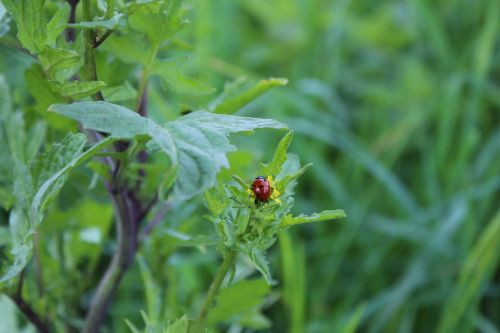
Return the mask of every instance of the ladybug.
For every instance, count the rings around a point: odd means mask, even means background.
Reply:
[[[257,176],[254,180],[252,184],[251,189],[255,195],[256,199],[256,202],[267,202],[269,199],[271,195],[272,190],[270,184],[268,180],[262,176]]]

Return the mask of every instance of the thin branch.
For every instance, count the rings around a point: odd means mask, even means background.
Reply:
[[[37,313],[32,309],[30,305],[26,303],[22,296],[22,288],[24,280],[24,276],[25,272],[24,273],[24,269],[21,273],[18,285],[16,291],[15,295],[9,295],[9,296],[26,318],[28,320],[33,324],[40,333],[50,333],[52,332],[47,323],[45,323]]]
[[[198,324],[204,326],[208,313],[213,304],[214,300],[218,293],[224,279],[227,273],[233,264],[236,256],[235,252],[227,248],[224,252],[224,259],[211,284],[208,292],[204,302],[201,308],[198,318]]]
[[[70,6],[70,12],[68,20],[68,24],[72,24],[75,23],[76,15],[76,8],[79,1],[80,0],[67,0]],[[72,42],[76,40],[76,36],[75,29],[70,27],[67,27],[65,31],[65,35],[66,41],[71,42]]]
[[[93,48],[96,48],[100,46],[114,31],[114,29],[109,29],[101,36],[96,36],[93,43]]]

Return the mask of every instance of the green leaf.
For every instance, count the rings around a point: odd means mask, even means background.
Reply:
[[[0,1],[0,37],[1,37],[7,33],[9,31],[10,27],[10,18],[4,5]]]
[[[55,45],[57,38],[61,35],[64,30],[66,26],[66,22],[67,22],[70,10],[68,3],[64,3],[60,5],[57,11],[52,17],[47,25],[47,39],[46,43],[49,45]]]
[[[99,91],[107,85],[101,81],[73,81],[65,83],[60,83],[56,81],[50,81],[50,86],[53,91],[58,93],[65,97],[68,97],[74,99],[80,99],[91,95]]]
[[[169,156],[173,164],[177,164],[177,151],[170,133],[150,119],[142,117],[139,114],[121,106],[105,102],[81,102],[68,105],[64,104],[56,104],[49,107],[50,111],[75,119],[82,123],[85,128],[108,133],[114,138],[119,139],[133,139],[134,137],[147,135]]]
[[[89,29],[93,29],[100,28],[112,30],[113,29],[120,23],[120,19],[122,18],[123,14],[121,13],[115,13],[111,18],[106,20],[88,21],[82,21],[78,23],[68,24],[67,25],[67,26],[72,28]]]
[[[279,143],[275,151],[274,156],[271,162],[267,164],[261,164],[260,169],[260,174],[268,176],[268,175],[272,175],[274,177],[278,176],[281,170],[287,159],[287,150],[293,138],[293,132],[291,131],[285,135]]]
[[[208,319],[209,323],[214,324],[222,322],[240,322],[240,320],[252,314],[258,313],[258,309],[263,305],[264,299],[269,293],[270,289],[269,285],[262,279],[254,279],[250,280],[242,280],[228,287],[222,289],[216,299],[216,305],[210,310]]]
[[[153,64],[151,70],[151,74],[159,76],[165,87],[181,94],[196,95],[206,95],[214,92],[213,88],[186,76],[180,71],[181,59],[166,59],[164,60],[156,60]]]
[[[146,135],[152,138],[154,144],[166,153],[174,166],[178,166],[177,180],[174,186],[173,195],[177,200],[190,198],[202,192],[215,184],[216,176],[222,167],[228,167],[227,153],[236,149],[230,144],[227,138],[230,133],[248,131],[258,128],[273,128],[277,129],[286,128],[283,124],[273,120],[223,115],[216,115],[203,111],[197,111],[161,126],[153,121],[123,107],[105,102],[82,102],[69,105],[58,104],[50,106],[49,110],[80,121],[86,128],[108,133],[114,138],[131,139],[139,135]]]
[[[229,163],[226,154],[236,149],[229,143],[228,136],[232,133],[246,131],[251,131],[258,128],[268,128],[279,129],[286,128],[285,125],[273,120],[225,115],[217,115],[204,111],[193,112],[174,121],[166,123],[164,127],[171,135],[177,148],[179,165],[177,180],[173,192],[174,197],[181,199],[189,198],[213,186],[216,181],[216,176],[222,167],[228,167]]]
[[[249,258],[252,262],[257,270],[262,274],[266,282],[270,285],[274,284],[271,274],[268,261],[265,255],[265,250],[255,247],[251,247],[250,249],[246,249],[246,253]]]
[[[122,35],[115,33],[108,38],[105,43],[103,43],[101,47],[105,50],[113,54],[118,58],[125,63],[130,64],[138,63],[144,65],[148,65],[151,50],[150,47],[144,39],[138,34],[129,31],[126,35]]]
[[[468,318],[467,313],[468,308],[473,314],[478,310],[471,309],[480,295],[484,293],[485,289],[485,284],[493,275],[500,262],[500,210],[493,218],[481,234],[466,259],[460,271],[459,277],[452,294],[447,301],[445,305],[436,331],[440,333],[456,332],[460,330],[460,324],[463,318]]]
[[[166,333],[188,333],[189,323],[188,317],[184,315],[184,316],[174,322],[168,326],[166,330],[163,331]]]
[[[171,0],[173,1],[164,2],[163,5],[159,6],[155,3],[148,2],[141,4],[137,3],[133,9],[133,13],[130,14],[129,23],[132,28],[145,34],[152,45],[156,48],[164,41],[170,38],[175,33],[181,29],[185,22],[178,17],[178,11],[182,2],[178,0]]]
[[[65,49],[55,48],[48,46],[39,54],[39,59],[42,66],[45,71],[54,79],[56,72],[65,69],[77,67],[79,66],[80,56],[78,53],[72,50]]]
[[[314,213],[310,215],[301,215],[294,217],[290,214],[285,216],[280,224],[280,228],[283,228],[299,224],[324,221],[338,219],[347,217],[346,213],[342,210],[326,210],[319,213]]]
[[[117,102],[131,100],[135,100],[137,95],[137,90],[132,87],[128,81],[123,84],[118,86],[108,87],[102,88],[102,92],[106,101],[111,102]]]
[[[155,282],[153,275],[146,262],[142,256],[139,256],[138,259],[141,277],[144,286],[144,290],[147,307],[147,311],[149,319],[154,326],[159,322],[161,313],[161,294],[160,289]]]
[[[268,78],[270,79],[261,80],[254,84],[248,82],[244,79],[240,79],[230,85],[226,85],[224,91],[212,104],[210,109],[215,113],[228,114],[233,114],[244,106],[272,88],[278,86],[283,86],[287,84],[289,80],[282,78]]]
[[[42,51],[46,43],[46,30],[47,22],[44,8],[45,0],[2,0],[3,4],[11,14],[17,24],[18,32],[18,37],[24,48],[28,49],[30,52],[36,54]]]

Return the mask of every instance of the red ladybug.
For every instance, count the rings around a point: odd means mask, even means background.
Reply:
[[[271,187],[268,181],[262,176],[257,176],[254,180],[251,188],[256,197],[256,201],[262,202],[266,202],[268,201],[271,194]]]

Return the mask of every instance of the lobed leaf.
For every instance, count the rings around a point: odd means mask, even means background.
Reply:
[[[286,128],[286,126],[274,120],[226,115],[218,115],[203,111],[196,111],[171,122],[167,122],[164,126],[172,136],[178,151],[178,160],[179,164],[177,181],[174,186],[173,195],[178,198],[189,198],[215,185],[217,172],[223,167],[228,167],[229,163],[226,154],[236,149],[229,143],[228,136],[232,133],[246,131],[251,131],[258,128],[268,128],[279,129]]]

